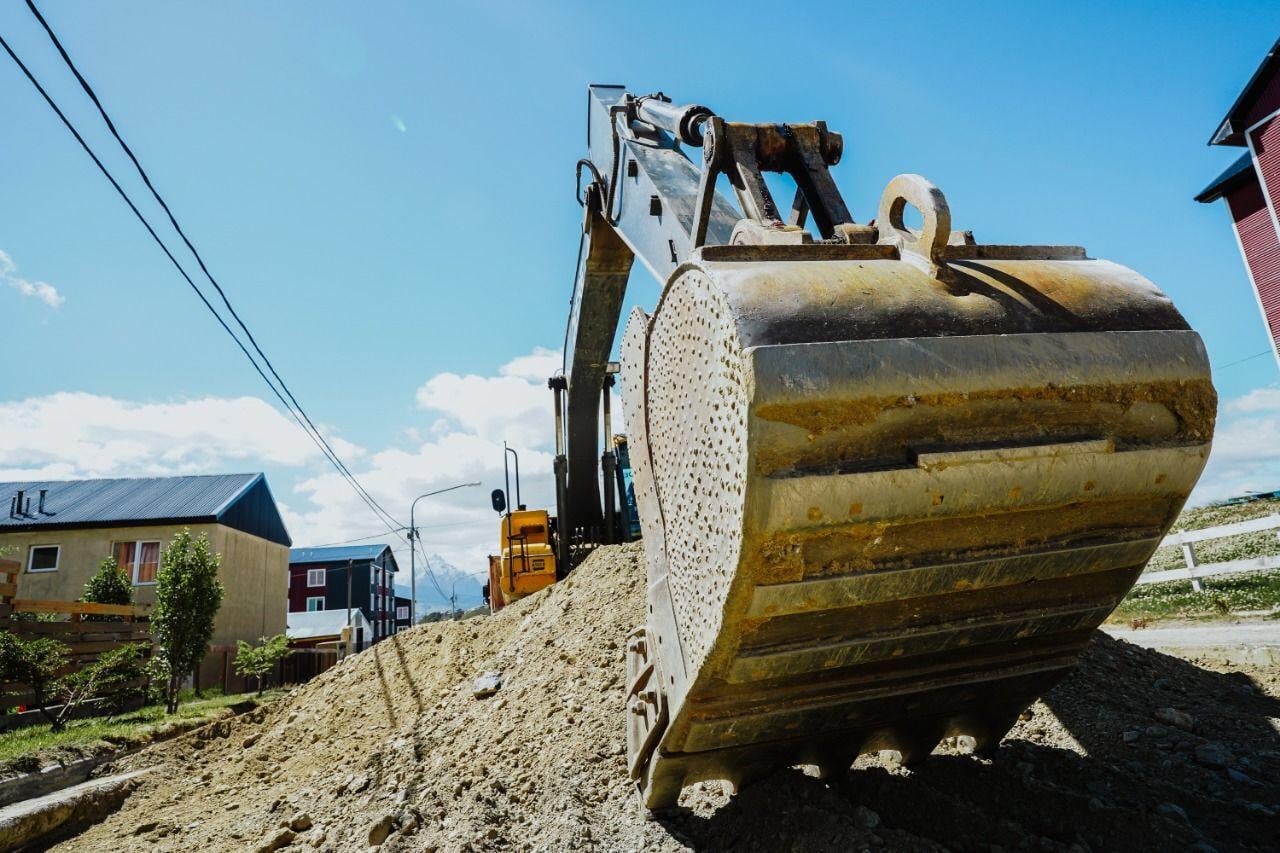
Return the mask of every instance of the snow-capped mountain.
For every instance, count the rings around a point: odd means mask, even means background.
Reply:
[[[447,561],[436,552],[428,556],[427,561],[430,568],[430,576],[421,562],[417,563],[417,611],[419,615],[438,610],[447,610],[450,605],[449,596],[456,592],[458,608],[465,610],[483,604],[482,587],[484,579],[474,574],[468,574]],[[409,590],[403,589],[401,593],[407,595]],[[433,584],[431,576],[436,580]]]

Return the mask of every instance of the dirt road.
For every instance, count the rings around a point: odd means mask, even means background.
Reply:
[[[1280,811],[1280,672],[1273,666],[1221,672],[1098,634],[1079,671],[1033,706],[991,759],[978,759],[944,743],[924,765],[910,772],[879,756],[864,756],[844,777],[821,782],[803,768],[780,771],[731,798],[720,783],[703,783],[685,791],[679,811],[648,822],[639,815],[623,767],[623,642],[644,613],[641,550],[635,545],[600,550],[565,582],[486,619],[418,627],[354,657],[271,707],[122,759],[116,770],[158,766],[118,813],[60,848],[68,850],[459,850],[1049,850],[1274,850]],[[487,699],[474,699],[471,683],[483,671],[502,672],[502,689]]]

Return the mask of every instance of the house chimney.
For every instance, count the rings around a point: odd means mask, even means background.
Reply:
[[[16,497],[16,505],[15,514],[21,515],[23,511],[23,506],[24,490],[18,489]]]
[[[24,516],[30,516],[30,497],[28,496],[25,503],[25,508],[23,512]]]
[[[11,496],[11,503],[10,516],[11,518],[15,517],[16,513],[16,496]]]
[[[38,509],[38,513],[42,515],[45,513],[45,502],[48,489],[40,489],[39,492]]]

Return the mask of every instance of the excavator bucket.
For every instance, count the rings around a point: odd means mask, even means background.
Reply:
[[[1196,483],[1209,451],[1217,404],[1204,346],[1166,296],[1135,272],[1072,247],[972,245],[950,235],[950,215],[940,192],[918,176],[900,176],[885,190],[874,243],[733,244],[701,247],[670,276],[653,314],[632,313],[622,341],[623,399],[649,576],[647,622],[628,640],[628,766],[648,809],[673,806],[684,786],[707,778],[740,784],[777,766],[812,764],[839,773],[864,751],[897,750],[906,762],[928,755],[944,736],[972,735],[979,750],[994,748],[1024,708],[1072,668],[1091,634],[1130,589]],[[906,203],[921,209],[925,227],[912,231],[902,223]]]

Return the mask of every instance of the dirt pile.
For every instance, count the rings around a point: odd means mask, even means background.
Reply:
[[[640,816],[624,772],[623,645],[626,633],[643,619],[642,551],[635,545],[600,550],[563,583],[489,618],[417,627],[341,664],[274,705],[118,761],[117,770],[159,765],[118,813],[65,845],[65,849],[248,850],[260,849],[383,850],[729,850],[1266,849],[1274,843],[1280,808],[1280,673],[1225,674],[1098,636],[1079,671],[1033,707],[991,760],[960,754],[964,744],[945,744],[922,766],[909,772],[880,757],[863,757],[844,778],[822,782],[800,769],[784,770],[730,798],[719,783],[703,783],[684,792],[681,811],[650,822]],[[486,699],[473,697],[473,680],[485,671],[501,672],[501,687]]]

